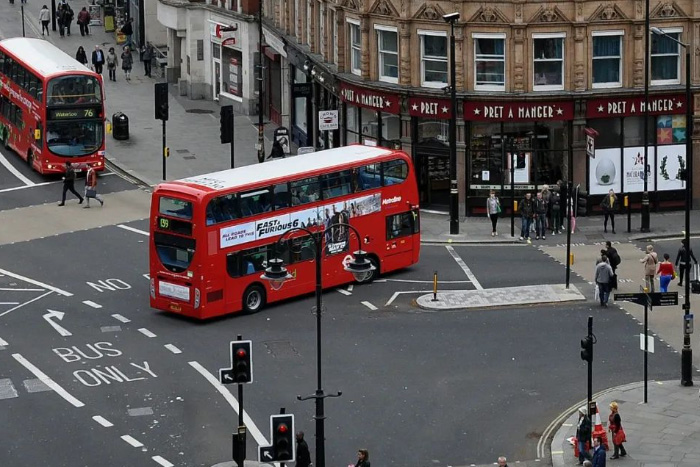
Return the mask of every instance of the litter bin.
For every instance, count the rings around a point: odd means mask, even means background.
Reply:
[[[129,139],[129,120],[127,116],[121,112],[118,112],[113,115],[112,120],[112,130],[113,138],[117,140],[125,140]]]

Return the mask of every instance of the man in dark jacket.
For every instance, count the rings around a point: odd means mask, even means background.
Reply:
[[[606,241],[606,246],[605,253],[608,258],[613,271],[615,273],[617,268],[621,262],[621,259],[618,252],[612,245],[610,241]]]
[[[602,443],[601,437],[595,437],[593,441],[594,449],[594,454],[592,459],[592,463],[593,467],[606,467],[606,452],[605,448]]]
[[[579,456],[579,463],[581,464],[585,460],[591,458],[587,445],[590,441],[592,432],[591,421],[587,414],[587,408],[582,406],[579,410],[579,420],[576,432],[576,438],[578,446]]]
[[[678,285],[681,286],[683,285],[683,281],[684,275],[688,275],[687,276],[686,280],[690,281],[690,266],[691,268],[690,260],[692,259],[696,266],[698,262],[693,253],[692,248],[688,249],[687,241],[683,238],[681,247],[678,251],[677,257],[674,264],[678,267],[679,273],[679,281]]]
[[[541,236],[543,240],[546,238],[546,220],[548,209],[548,201],[544,198],[544,194],[542,192],[538,192],[536,197],[534,201],[534,213],[536,228],[536,239],[539,240]]]
[[[560,228],[562,224],[561,209],[561,196],[557,187],[551,191],[550,198],[550,215],[551,213],[550,226],[551,234],[555,235],[560,233]]]
[[[519,208],[521,216],[521,233],[520,240],[526,239],[530,242],[529,234],[530,232],[530,228],[534,214],[534,203],[531,197],[531,193],[526,193],[525,197],[521,200]]]
[[[92,62],[95,72],[102,75],[103,66],[105,62],[105,56],[103,51],[98,44],[97,46],[96,44],[95,49],[92,53]]]
[[[66,195],[67,191],[71,191],[71,192],[80,199],[79,204],[83,204],[83,198],[75,189],[74,185],[76,177],[75,171],[72,166],[71,162],[66,162],[66,166],[65,175],[63,179],[63,183],[62,202],[57,206],[64,206],[65,204]]]
[[[125,46],[127,46],[131,49],[129,50],[133,49],[132,37],[133,33],[133,27],[132,25],[133,19],[129,18],[123,26],[120,32],[126,36],[126,41],[124,45]]]
[[[296,448],[296,467],[309,467],[311,464],[311,459],[308,445],[304,439],[304,435],[303,431],[298,431],[296,434],[297,447]]]

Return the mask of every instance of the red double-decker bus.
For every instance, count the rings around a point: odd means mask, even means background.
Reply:
[[[65,162],[70,161],[86,171],[89,165],[99,171],[103,170],[105,153],[103,91],[101,77],[47,41],[33,38],[13,38],[0,41],[0,140],[6,147],[14,150],[34,169],[43,174],[65,172]]]
[[[315,284],[314,243],[307,233],[295,232],[288,241],[276,242],[288,230],[303,226],[318,235],[322,230],[323,254],[323,288],[333,287],[353,281],[353,275],[343,269],[352,251],[359,249],[358,239],[352,230],[342,225],[349,224],[359,231],[361,246],[376,269],[372,276],[410,266],[419,260],[420,233],[417,186],[411,158],[402,152],[376,147],[353,145],[159,184],[152,195],[149,244],[150,304],[153,308],[202,319],[239,311],[257,312],[266,304],[313,292]],[[281,256],[293,278],[279,290],[273,290],[261,277],[269,259]]]

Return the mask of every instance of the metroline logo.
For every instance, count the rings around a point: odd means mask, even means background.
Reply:
[[[399,196],[394,196],[396,197],[388,198],[384,199],[382,202],[383,205],[386,205],[396,203],[401,201],[403,197]]]

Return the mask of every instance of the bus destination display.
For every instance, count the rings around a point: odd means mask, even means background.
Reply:
[[[99,115],[99,109],[93,108],[82,108],[80,109],[55,109],[49,110],[49,119],[54,120],[80,119],[95,118]]]

